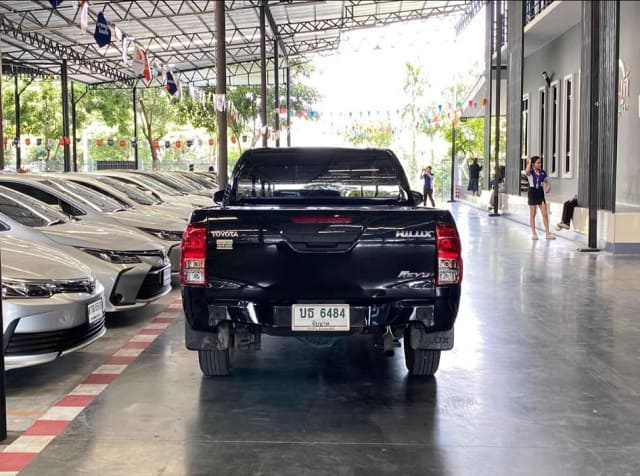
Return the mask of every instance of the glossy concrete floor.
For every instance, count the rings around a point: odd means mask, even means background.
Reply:
[[[464,293],[457,325],[456,348],[444,354],[435,380],[408,380],[400,351],[391,359],[374,353],[365,340],[327,350],[311,348],[295,340],[265,338],[260,353],[240,355],[232,378],[202,379],[195,354],[184,350],[182,322],[175,323],[20,474],[29,475],[551,475],[640,475],[640,258],[577,253],[575,243],[565,240],[532,242],[527,228],[503,218],[490,218],[478,211],[458,204],[453,210],[463,237],[465,260]]]

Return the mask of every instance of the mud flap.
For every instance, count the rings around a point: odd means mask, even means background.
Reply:
[[[232,340],[231,337],[231,328],[229,323],[225,322],[221,323],[217,328],[216,332],[205,332],[192,329],[189,324],[185,320],[185,338],[186,348],[190,350],[227,350],[229,347]]]
[[[454,330],[443,331],[427,333],[422,326],[414,325],[410,328],[410,347],[415,350],[419,349],[424,350],[450,350],[453,348],[454,340]]]

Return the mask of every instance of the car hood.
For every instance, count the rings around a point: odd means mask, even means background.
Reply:
[[[52,246],[32,242],[13,237],[4,232],[0,236],[0,246],[2,254],[1,272],[4,279],[62,280],[87,279],[93,276],[90,269],[79,261]]]
[[[166,217],[156,214],[147,214],[140,210],[127,210],[110,214],[110,216],[122,224],[133,227],[139,228],[168,231],[182,233],[186,227],[186,223],[176,218]]]
[[[164,247],[160,242],[134,229],[130,229],[79,222],[70,222],[47,227],[39,227],[38,230],[57,243],[77,247],[119,251],[143,251],[158,250]]]

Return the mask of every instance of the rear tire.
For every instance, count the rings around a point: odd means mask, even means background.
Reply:
[[[434,376],[438,369],[440,360],[441,350],[412,349],[410,344],[409,329],[406,330],[404,342],[405,363],[410,376],[414,376],[429,377]]]
[[[225,350],[199,350],[198,353],[199,363],[202,374],[207,377],[227,376],[231,373],[233,356],[233,346],[231,346]]]

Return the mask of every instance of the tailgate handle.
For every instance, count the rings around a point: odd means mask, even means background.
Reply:
[[[304,243],[305,247],[306,247],[310,249],[320,249],[337,248],[339,244],[337,243]]]

